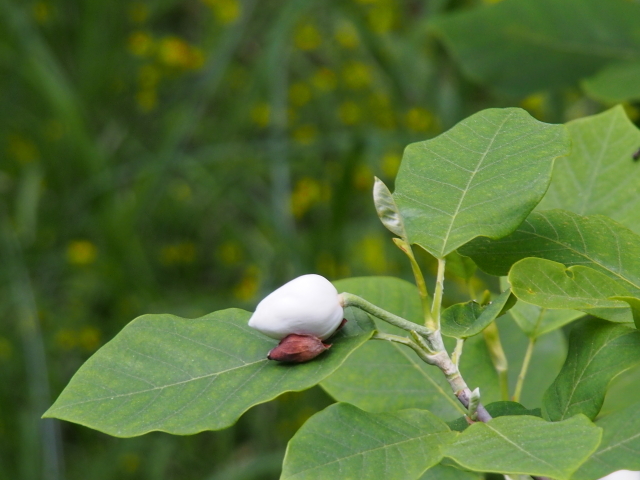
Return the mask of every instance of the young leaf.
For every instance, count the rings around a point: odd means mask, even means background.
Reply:
[[[560,373],[544,395],[542,411],[545,418],[554,421],[560,421],[580,413],[594,420],[600,410],[610,381],[620,373],[640,363],[640,331],[621,325],[595,319],[590,319],[576,326],[571,332],[567,359]]]
[[[217,430],[230,426],[250,407],[270,400],[285,392],[303,390],[316,384],[337,369],[347,356],[371,337],[374,327],[367,315],[355,309],[344,310],[348,323],[331,339],[332,348],[309,363],[289,365],[267,360],[266,353],[278,343],[246,325],[251,313],[237,309],[227,309],[196,319],[187,319],[165,314],[141,316],[130,323],[113,339],[92,356],[79,370],[44,417],[57,418],[78,423],[115,436],[130,437],[156,430],[185,435],[207,430]]]
[[[445,278],[455,277],[467,281],[473,277],[477,269],[477,267],[471,258],[460,255],[456,250],[446,256],[445,273]]]
[[[342,367],[320,384],[335,400],[351,403],[365,410],[378,412],[411,408],[428,409],[437,415],[446,418],[456,418],[466,411],[453,395],[450,387],[441,371],[423,362],[410,349],[398,344],[380,341],[372,341],[362,346],[348,358]],[[334,283],[338,291],[347,291],[362,297],[395,314],[417,323],[422,322],[422,307],[416,287],[408,282],[393,277],[363,277],[343,280]],[[499,399],[498,380],[482,337],[473,337],[466,342],[461,364],[461,368],[468,383],[474,386],[482,386],[483,401],[490,401]],[[381,321],[376,321],[376,328],[381,332],[406,336],[406,332]]]
[[[572,477],[572,480],[596,480],[618,470],[640,470],[640,403],[636,403],[620,411],[614,413],[596,421],[596,425],[603,429],[602,441],[597,449]]]
[[[599,214],[608,216],[634,231],[640,234],[640,197],[637,186],[640,182],[640,163],[633,160],[632,156],[640,147],[640,132],[630,120],[621,106],[617,106],[607,111],[593,116],[572,121],[567,124],[573,147],[570,156],[558,160],[555,164],[551,183],[547,193],[538,206],[536,210],[557,209],[568,210],[581,215]],[[636,87],[640,88],[640,82],[635,78]]]
[[[384,226],[390,231],[402,239],[406,239],[406,234],[403,220],[401,215],[391,193],[388,188],[381,180],[376,177],[374,185],[373,194],[374,202],[378,216]]]
[[[473,301],[453,305],[444,310],[442,314],[441,323],[442,334],[450,337],[459,338],[467,338],[478,334],[499,316],[505,313],[512,306],[514,302],[508,302],[512,296],[511,291],[507,290],[498,296],[496,299],[486,306],[482,306]]]
[[[591,97],[605,103],[618,103],[640,99],[640,82],[637,81],[640,76],[640,61],[636,60],[635,61],[615,63],[609,65],[599,71],[595,75],[584,80],[582,83],[583,90]]]
[[[436,18],[431,24],[469,77],[512,95],[521,96],[543,90],[570,85],[612,62],[640,57],[640,39],[635,34],[640,11],[640,5],[622,0],[562,0],[511,0],[494,5],[465,10]],[[616,32],[606,35],[602,32]]]
[[[627,295],[626,289],[619,283],[602,273],[588,267],[577,265],[567,268],[563,264],[544,259],[531,257],[519,261],[513,265],[509,273],[509,281],[513,292],[521,301],[547,308],[580,310],[586,313],[615,322],[632,322],[633,318],[628,303],[620,300],[612,300],[611,297]]]
[[[509,310],[509,314],[528,337],[534,340],[547,333],[555,330],[583,316],[584,312],[543,308],[523,302],[518,302]],[[511,288],[506,277],[501,277],[500,284],[502,289]]]
[[[441,447],[451,442],[456,436],[456,432],[451,432],[445,423],[426,410],[404,410],[392,413],[374,414],[365,412],[350,404],[340,403],[331,406],[310,418],[289,442],[283,465],[282,480],[343,479],[347,478],[376,480],[381,478],[403,480],[419,477],[426,469],[439,463],[442,458]]]
[[[483,271],[495,275],[506,275],[513,264],[526,257],[537,257],[555,261],[567,266],[580,265],[587,266],[605,274],[619,283],[636,297],[640,295],[640,236],[605,216],[595,215],[584,217],[564,210],[551,210],[540,212],[533,212],[521,226],[513,234],[498,240],[479,238],[461,248],[461,253],[470,256]]]
[[[442,258],[475,237],[482,235],[494,238],[500,238],[512,232],[538,203],[547,189],[554,159],[569,152],[569,140],[564,126],[540,123],[522,109],[509,108],[505,109],[487,109],[464,120],[447,132],[433,139],[408,145],[396,179],[396,189],[393,196],[404,220],[409,243],[420,245],[437,258]]]
[[[452,458],[462,466],[473,470],[506,474],[525,474],[551,477],[557,480],[568,480],[573,472],[582,464],[597,447],[603,432],[583,415],[578,415],[562,422],[552,423],[537,417],[524,415],[499,417],[487,423],[478,422],[472,425],[459,435],[455,442],[446,447],[444,451],[445,456]]]

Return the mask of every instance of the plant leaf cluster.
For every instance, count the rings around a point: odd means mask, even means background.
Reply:
[[[361,277],[335,281],[337,289],[357,296],[425,331],[433,321],[449,339],[444,345],[469,386],[478,388],[492,420],[481,421],[452,392],[450,379],[405,344],[397,341],[405,331],[352,306],[346,309],[347,325],[332,338],[333,347],[313,361],[296,366],[271,363],[264,357],[275,343],[246,326],[250,313],[232,308],[193,320],[166,315],[146,315],[135,320],[84,365],[45,416],[68,420],[118,436],[135,436],[154,430],[183,434],[224,428],[234,423],[248,408],[287,393],[320,384],[338,403],[311,417],[291,440],[283,464],[282,479],[358,478],[419,479],[441,472],[454,478],[476,478],[476,472],[543,476],[561,480],[598,478],[615,470],[638,468],[639,428],[636,404],[602,418],[598,417],[612,379],[640,363],[640,237],[636,231],[640,222],[635,183],[640,167],[630,157],[638,135],[619,108],[563,126],[540,123],[520,109],[488,109],[466,119],[440,137],[407,146],[393,195],[381,182],[376,182],[375,205],[383,224],[398,237],[396,244],[408,255],[417,278],[421,271],[410,246],[419,246],[438,259],[440,275],[449,257],[469,285],[476,267],[502,278],[503,293],[452,305],[440,312],[441,282],[429,299],[423,286],[390,277]],[[522,365],[513,397],[518,400],[530,368],[531,390],[525,407],[504,397],[506,367],[513,361]],[[568,351],[563,365],[552,356],[565,349],[560,328],[571,324]],[[411,332],[416,342],[440,338]],[[514,344],[529,343],[524,357]],[[535,355],[543,346],[552,352]]]

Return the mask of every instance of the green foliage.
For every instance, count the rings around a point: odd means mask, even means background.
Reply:
[[[445,134],[434,139],[409,145],[406,149],[396,181],[396,189],[393,195],[404,220],[409,242],[419,245],[437,258],[442,258],[470,240],[481,235],[496,238],[502,237],[513,231],[521,223],[540,200],[548,187],[554,159],[568,153],[569,141],[564,126],[542,124],[520,109],[489,109],[476,114],[461,122]]]
[[[640,470],[640,403],[636,403],[626,408],[597,420],[596,425],[603,429],[602,440],[598,448],[571,478],[575,480],[596,480],[620,469]]]
[[[338,403],[313,416],[291,440],[284,460],[282,480],[302,479],[353,478],[372,480],[381,478],[402,480],[410,478],[418,478],[424,471],[440,462],[442,458],[442,447],[454,440],[456,434],[450,431],[447,425],[430,412],[422,410],[404,410],[393,413],[373,414],[365,412],[349,404]]]
[[[555,421],[563,420],[578,414],[583,414],[592,419],[596,418],[602,405],[607,388],[612,379],[626,370],[640,363],[640,331],[621,325],[617,325],[600,320],[593,319],[586,321],[573,330],[570,337],[567,359],[559,375],[545,393],[542,406],[543,417]]]
[[[579,310],[589,314],[615,322],[632,322],[633,318],[628,304],[622,301],[610,299],[614,297],[623,296],[628,293],[622,285],[604,274],[588,267],[577,265],[567,268],[562,264],[545,259],[530,257],[516,262],[512,267],[509,273],[509,280],[513,293],[524,302],[546,308]]]
[[[543,89],[562,87],[573,84],[621,60],[637,60],[640,55],[640,40],[635,34],[637,26],[635,21],[640,15],[640,6],[624,0],[612,0],[605,2],[597,0],[506,0],[495,5],[476,8],[441,16],[430,23],[432,27],[443,40],[469,77],[495,89],[512,95],[523,96]],[[602,32],[616,33],[603,36]]]
[[[133,321],[117,336],[90,359],[77,373],[52,407],[45,413],[45,417],[62,419],[79,423],[115,436],[130,437],[156,430],[185,435],[207,430],[217,430],[230,426],[252,406],[268,401],[287,391],[298,391],[311,387],[336,370],[349,354],[371,336],[373,325],[367,315],[360,311],[346,310],[347,325],[337,333],[324,361],[292,366],[269,361],[265,354],[278,343],[262,335],[247,326],[250,313],[237,309],[228,309],[193,320],[167,315],[145,315]]]
[[[411,351],[399,344],[386,342],[368,342],[352,354],[338,370],[328,378],[321,382],[321,386],[338,401],[351,403],[367,411],[381,412],[412,408],[426,409],[444,418],[454,418],[464,413],[464,409],[449,392],[450,388],[441,374],[423,362]],[[421,307],[416,288],[407,282],[389,277],[365,277],[342,280],[334,283],[339,291],[347,291],[372,301],[382,308],[417,323],[421,320]],[[491,365],[486,347],[479,337],[469,340],[462,358],[465,375],[471,383],[483,386],[483,399],[498,399],[498,387],[497,378]],[[400,334],[405,332],[384,322],[374,319],[377,329],[385,333]]]
[[[625,61],[608,65],[593,76],[586,79],[582,82],[582,86],[585,92],[591,97],[606,103],[614,103],[640,99],[640,87],[637,80],[640,76],[640,62],[636,60],[634,61]]]
[[[534,340],[547,333],[555,330],[574,320],[583,316],[582,312],[552,309],[540,307],[528,303],[518,302],[510,309],[509,314],[527,336]],[[504,288],[510,287],[506,277],[501,277],[501,287]]]
[[[563,209],[582,215],[604,214],[617,221],[635,232],[640,234],[640,198],[637,185],[640,180],[640,164],[634,162],[632,155],[640,146],[640,130],[632,124],[620,105],[600,114],[568,122],[567,126],[572,142],[572,150],[570,155],[556,161],[549,190],[538,206],[537,210],[556,209]]]
[[[510,474],[528,474],[552,477],[559,480],[568,480],[573,472],[594,452],[600,442],[602,431],[581,414],[561,422],[548,422],[540,418],[531,416],[509,416],[496,418],[488,423],[479,422],[471,426],[458,436],[455,442],[446,447],[443,453],[463,466],[474,470]]]
[[[563,210],[551,210],[542,212],[533,212],[521,226],[512,234],[499,240],[477,239],[460,249],[461,253],[470,256],[484,271],[496,275],[506,275],[513,264],[526,257],[538,257],[561,263],[567,266],[580,265],[592,268],[614,280],[634,295],[640,294],[640,236],[607,217],[599,215],[582,216]]]
[[[442,312],[441,325],[443,335],[464,339],[477,335],[499,316],[504,314],[515,303],[510,289],[501,294],[493,301],[490,304],[483,306],[474,301],[467,302],[462,304],[456,304],[449,307]]]

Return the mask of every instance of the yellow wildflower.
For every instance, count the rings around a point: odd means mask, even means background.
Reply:
[[[167,245],[162,248],[160,252],[160,259],[161,263],[168,266],[177,265],[185,265],[192,264],[196,258],[196,246],[191,242],[181,242],[178,243]]]
[[[244,256],[242,248],[240,244],[235,241],[230,240],[223,243],[218,247],[217,251],[217,255],[220,260],[226,265],[235,265],[241,262]]]
[[[144,112],[148,112],[154,109],[157,105],[158,100],[156,90],[151,88],[146,88],[137,92],[136,96],[136,100],[140,109]]]
[[[310,23],[304,23],[296,28],[294,35],[294,43],[297,48],[304,51],[311,51],[319,48],[322,42],[322,36],[316,27]]]
[[[401,155],[394,151],[389,151],[384,154],[382,159],[382,163],[381,167],[383,172],[387,177],[391,178],[395,177],[399,168],[401,161]]]
[[[318,181],[309,177],[304,177],[297,182],[292,192],[291,199],[291,210],[293,215],[297,218],[301,218],[312,206],[320,201],[322,197],[322,187]]]
[[[546,106],[546,95],[541,93],[530,95],[522,100],[520,105],[525,109],[531,113],[534,117],[539,118],[543,118],[545,114]]]
[[[140,466],[141,462],[141,458],[137,453],[129,452],[121,455],[119,461],[121,467],[126,473],[131,474],[137,472]]]
[[[370,167],[366,164],[358,164],[355,170],[353,181],[354,187],[360,190],[370,191],[373,185],[374,179],[374,175]]]
[[[37,23],[42,24],[47,23],[50,19],[52,15],[52,10],[51,5],[47,2],[42,1],[38,1],[33,5],[32,9],[33,15]]]
[[[294,106],[300,107],[306,104],[310,101],[311,97],[311,91],[309,87],[303,82],[295,82],[290,86],[289,91],[289,99]]]
[[[87,240],[77,240],[70,242],[67,248],[67,258],[68,262],[74,265],[88,265],[94,262],[97,256],[97,247],[91,242]]]
[[[347,49],[355,49],[359,44],[359,38],[358,33],[356,29],[352,23],[346,22],[342,22],[338,27],[335,32],[334,37],[339,44],[343,47]]]
[[[346,125],[352,125],[356,124],[360,121],[361,117],[361,110],[357,103],[351,100],[341,103],[338,110],[338,115],[341,121]]]
[[[322,67],[316,71],[311,80],[311,82],[315,88],[321,91],[331,91],[336,89],[337,83],[336,75],[333,71],[326,67]]]
[[[154,40],[148,32],[141,31],[137,31],[132,33],[129,37],[128,42],[128,48],[131,53],[137,56],[147,56],[151,54],[154,48]]]
[[[271,110],[270,105],[266,102],[260,102],[255,104],[251,110],[251,118],[254,123],[260,127],[263,128],[269,125],[270,121],[271,114]]]
[[[241,3],[237,0],[203,0],[205,4],[209,5],[212,9],[217,20],[222,24],[230,24],[235,22],[240,17],[242,10]]]
[[[388,262],[385,247],[386,242],[380,235],[368,235],[359,242],[357,248],[358,255],[365,266],[367,268],[373,273],[380,274],[388,272]]]
[[[186,41],[179,37],[173,36],[169,36],[162,39],[159,44],[158,53],[160,61],[167,66],[176,68],[191,69],[197,69],[203,66],[204,60],[204,54],[199,48],[189,45]]]
[[[360,61],[350,61],[343,68],[342,76],[345,83],[350,89],[363,89],[369,86],[372,81],[372,75],[370,66]]]
[[[314,125],[308,124],[303,125],[294,130],[292,136],[296,142],[302,145],[309,145],[315,142],[317,138],[318,134],[318,129]]]
[[[233,293],[236,298],[242,301],[250,301],[256,296],[259,286],[259,277],[260,273],[258,268],[255,266],[250,266],[245,270],[243,278],[240,281],[233,289]]]
[[[409,110],[406,115],[406,124],[409,129],[418,132],[426,132],[433,125],[434,121],[433,115],[425,109],[420,107],[414,107]]]
[[[23,164],[32,162],[40,158],[40,153],[35,143],[25,137],[18,134],[13,134],[8,136],[8,153],[15,158],[18,162]]]
[[[56,332],[54,339],[57,346],[63,350],[71,350],[77,346],[78,340],[77,335],[75,331],[70,329],[61,329]]]
[[[81,329],[78,335],[78,342],[80,347],[87,352],[91,353],[95,351],[100,346],[101,334],[100,330],[95,327],[91,326],[86,326]]]

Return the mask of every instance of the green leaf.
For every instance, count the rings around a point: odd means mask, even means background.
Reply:
[[[601,436],[601,429],[597,427],[582,414],[561,422],[551,423],[537,417],[529,416],[508,416],[496,418],[487,423],[478,422],[472,425],[459,435],[456,441],[445,448],[444,454],[452,458],[462,466],[473,470],[506,474],[525,474],[551,477],[557,480],[569,479],[571,475],[589,456],[598,446]]]
[[[442,458],[441,447],[453,441],[457,433],[450,431],[446,424],[428,411],[412,409],[392,413],[374,414],[365,412],[352,405],[343,403],[333,405],[310,418],[289,442],[284,461],[281,480],[324,479],[378,479],[401,480],[417,478],[428,468],[437,464]]]
[[[626,289],[619,283],[602,273],[588,267],[577,265],[567,268],[563,264],[544,259],[531,257],[519,261],[512,266],[508,277],[513,292],[521,301],[542,307],[549,308],[579,310],[589,314],[615,322],[633,322],[629,304],[624,301],[610,299],[611,297],[627,295]]]
[[[230,308],[197,319],[187,319],[165,314],[141,316],[130,323],[113,339],[92,356],[79,370],[44,417],[57,418],[81,424],[118,437],[130,437],[157,430],[175,434],[192,434],[205,430],[217,430],[230,426],[250,407],[270,400],[287,391],[300,391],[315,385],[338,368],[349,354],[369,339],[373,332],[373,324],[366,314],[353,308],[344,311],[348,322],[331,340],[333,346],[323,356],[305,364],[287,365],[265,359],[266,353],[278,343],[247,326],[250,312]]]
[[[592,75],[610,63],[640,58],[640,38],[637,34],[637,20],[640,16],[640,5],[623,0],[562,0],[507,0],[494,5],[460,11],[436,18],[431,24],[436,34],[442,38],[445,44],[470,78],[512,95],[522,96],[542,90],[572,85],[582,78]]]
[[[441,321],[441,326],[442,334],[450,337],[459,338],[467,338],[478,334],[500,315],[506,313],[508,305],[507,304],[512,294],[509,289],[498,296],[496,299],[486,306],[482,306],[473,301],[452,305],[443,311]]]
[[[584,312],[543,308],[524,302],[517,302],[509,311],[510,315],[526,335],[531,339],[535,339],[547,333],[555,330],[583,316]],[[500,284],[502,289],[511,288],[506,277],[501,277]]]
[[[572,477],[572,480],[596,480],[618,470],[640,470],[640,403],[635,403],[627,408],[600,419],[595,424],[603,429],[602,441],[597,449]]]
[[[581,413],[592,419],[596,417],[602,405],[610,381],[624,371],[640,363],[640,331],[621,325],[595,319],[590,319],[576,326],[571,332],[567,359],[557,378],[545,393],[543,400],[543,416],[551,421],[559,421]]]
[[[640,196],[637,191],[640,180],[640,163],[634,162],[632,156],[640,147],[640,132],[629,119],[621,105],[600,114],[572,121],[567,124],[573,147],[570,155],[557,161],[554,166],[553,177],[548,191],[536,210],[557,209],[568,210],[581,215],[601,214],[609,217],[640,234]],[[636,85],[640,86],[640,81],[636,77]]]
[[[453,394],[442,372],[437,368],[423,362],[410,349],[398,344],[380,341],[370,341],[354,352],[336,372],[320,384],[335,400],[351,403],[367,411],[379,412],[412,408],[428,409],[442,418],[456,418],[465,412]],[[339,291],[347,291],[362,297],[386,310],[420,324],[423,319],[421,302],[416,287],[408,282],[390,277],[361,277],[342,280],[334,283]],[[461,362],[461,369],[467,382],[473,386],[482,386],[484,400],[491,401],[499,399],[499,389],[497,375],[493,367],[483,339],[479,337],[473,337],[466,342]],[[376,328],[381,332],[407,336],[406,332],[376,319]]]
[[[477,267],[471,258],[460,255],[456,250],[446,256],[445,271],[445,278],[449,279],[453,277],[467,281],[473,277],[477,269]]]
[[[419,480],[481,480],[485,477],[476,472],[468,471],[441,463],[441,464],[436,465],[428,470],[421,476]]]
[[[484,110],[464,120],[447,132],[433,139],[407,146],[396,180],[396,189],[393,196],[404,220],[409,242],[421,246],[437,258],[442,258],[470,240],[481,235],[498,239],[512,232],[538,203],[548,187],[554,158],[569,153],[569,140],[564,126],[540,123],[520,108]]]
[[[626,102],[634,100],[640,100],[640,83],[638,80],[640,77],[640,61],[636,61],[615,63],[607,66],[591,77],[584,80],[582,83],[583,90],[591,97],[605,103],[615,103]]]
[[[587,266],[605,274],[618,282],[635,297],[640,296],[640,236],[605,216],[595,215],[584,217],[561,209],[539,212],[533,212],[513,234],[499,240],[477,239],[461,248],[461,253],[471,257],[483,271],[495,275],[506,275],[513,264],[526,257],[537,257],[555,261],[567,266],[580,265]]]
[[[520,399],[521,403],[530,408],[541,406],[543,394],[560,371],[565,361],[567,353],[567,340],[561,331],[556,330],[541,336],[534,340],[535,344],[526,375]],[[511,391],[514,391],[530,339],[521,330],[512,318],[511,311],[496,321],[498,326],[503,347],[508,360],[509,371],[508,372]]]
[[[525,415],[541,417],[540,409],[530,410],[519,403],[510,401],[499,401],[488,404],[485,407],[492,417]],[[455,420],[448,422],[448,426],[455,431],[461,432],[465,430],[469,427],[469,424],[463,415]]]

